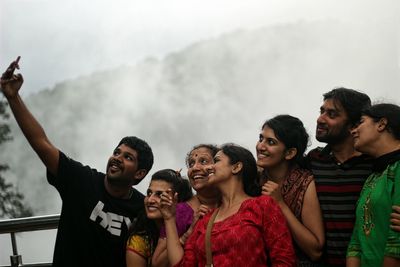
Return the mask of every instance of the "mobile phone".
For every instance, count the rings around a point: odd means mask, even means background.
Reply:
[[[16,60],[12,62],[5,72],[2,74],[1,79],[8,79],[12,78],[14,72],[16,68],[19,69],[19,68],[18,64],[21,57],[19,55]]]

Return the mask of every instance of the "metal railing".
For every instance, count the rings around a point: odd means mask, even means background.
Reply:
[[[52,266],[52,263],[42,263],[22,264],[22,256],[18,254],[17,244],[15,234],[19,232],[24,232],[44,230],[57,229],[60,216],[58,215],[47,215],[45,216],[39,216],[23,218],[4,220],[0,220],[0,234],[5,234],[9,233],[11,237],[12,250],[13,254],[10,257],[10,261],[11,265],[0,266],[1,267],[14,267],[18,266],[31,267],[39,267]]]

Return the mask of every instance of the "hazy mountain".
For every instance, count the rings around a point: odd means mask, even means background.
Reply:
[[[399,99],[399,49],[398,26],[379,24],[346,24],[333,21],[319,21],[273,26],[250,31],[238,30],[213,39],[201,41],[161,59],[149,58],[132,66],[126,66],[59,83],[55,87],[27,97],[26,101],[33,113],[42,124],[53,143],[73,158],[104,171],[109,154],[122,136],[136,135],[148,141],[154,150],[156,162],[152,172],[161,168],[184,168],[184,158],[191,146],[201,142],[221,143],[233,141],[246,146],[253,151],[259,128],[265,119],[280,113],[289,113],[303,119],[310,133],[313,133],[314,125],[323,93],[339,85],[363,90],[372,96],[395,100]],[[12,120],[13,141],[1,148],[0,159],[10,165],[10,171],[4,175],[16,183],[38,214],[59,212],[60,201],[56,191],[46,183],[45,170],[22,136],[20,131]],[[141,191],[147,187],[149,181],[145,180],[140,186]]]

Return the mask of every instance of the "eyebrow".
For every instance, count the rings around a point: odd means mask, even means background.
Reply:
[[[332,111],[337,113],[341,113],[340,109],[335,108],[337,107],[331,108],[326,108],[322,106],[320,107],[320,111],[332,112]]]
[[[135,160],[137,160],[137,159],[134,154],[127,151],[123,151],[125,152],[121,152],[125,155],[127,155],[131,157]]]
[[[154,193],[159,194],[164,192],[166,191],[160,190],[153,190],[149,188],[147,189],[147,193]]]

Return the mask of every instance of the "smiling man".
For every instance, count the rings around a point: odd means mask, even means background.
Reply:
[[[21,74],[14,75],[15,70],[18,66],[18,57],[1,76],[1,89],[8,102],[16,120],[29,143],[47,168],[47,179],[58,191],[62,199],[62,206],[53,259],[53,266],[125,266],[125,245],[130,224],[136,217],[139,211],[143,209],[143,195],[132,187],[140,182],[144,178],[151,168],[153,163],[153,152],[146,142],[136,137],[126,137],[121,140],[109,159],[105,174],[82,164],[69,158],[49,141],[42,127],[26,107],[18,92],[24,82]]]
[[[372,170],[372,162],[370,158],[356,151],[353,145],[353,139],[349,131],[360,120],[362,109],[371,105],[370,98],[365,94],[348,88],[336,88],[323,95],[324,99],[317,122],[316,133],[316,139],[321,142],[327,143],[326,147],[319,147],[310,151],[308,155],[310,166],[314,176],[319,200],[324,220],[326,239],[325,251],[323,256],[324,262],[327,266],[345,266],[347,246],[351,236],[355,219],[355,207],[364,182]]]

